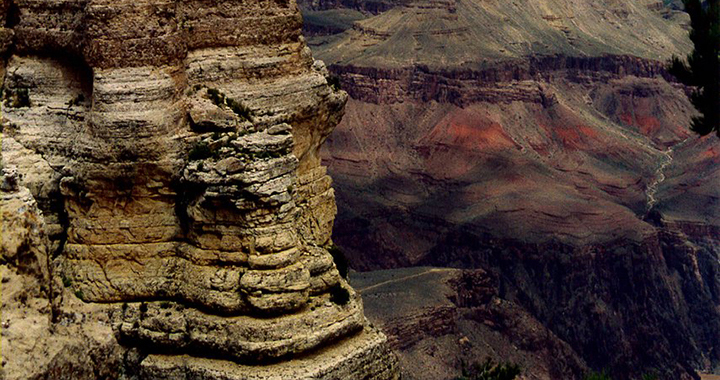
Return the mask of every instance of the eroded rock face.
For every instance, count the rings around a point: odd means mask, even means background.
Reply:
[[[620,1],[568,0],[506,1],[396,1],[394,8],[376,15],[359,13],[350,1],[305,1],[310,45],[350,95],[346,116],[328,141],[327,163],[335,180],[340,211],[334,237],[358,271],[424,265],[485,270],[498,276],[500,297],[519,306],[570,347],[588,368],[609,370],[614,378],[633,378],[655,370],[664,379],[690,378],[696,369],[715,369],[718,358],[718,231],[720,207],[717,183],[720,159],[715,138],[694,137],[687,128],[694,111],[683,87],[673,82],[664,71],[667,59],[690,52],[686,14],[668,10],[657,0]],[[408,341],[400,347],[403,354],[433,351],[427,344]],[[545,378],[583,378],[582,371],[551,374]],[[432,378],[424,369],[403,365],[412,376]],[[489,328],[505,335],[514,333],[492,325],[492,320],[471,330]],[[390,325],[391,343],[404,328]],[[524,368],[534,367],[533,360],[519,359]],[[551,354],[548,369],[561,361]],[[433,315],[422,313],[423,327]],[[414,355],[412,362],[426,363]]]
[[[283,378],[395,378],[394,360],[385,347],[383,336],[367,326],[358,296],[339,275],[327,250],[336,209],[330,180],[320,162],[318,149],[341,118],[347,95],[328,86],[325,65],[314,61],[300,34],[301,18],[294,1],[215,2],[201,1],[90,1],[18,1],[5,5],[9,28],[2,32],[14,36],[5,70],[2,117],[4,163],[24,174],[19,184],[31,190],[46,218],[57,275],[85,302],[118,305],[112,313],[116,334],[127,346],[142,346],[151,357],[140,361],[134,375],[143,378],[203,378],[244,379],[270,372],[261,363],[281,361]],[[289,360],[301,354],[315,355],[316,362]]]
[[[0,266],[2,314],[0,325],[3,353],[0,371],[0,378],[11,380],[16,379],[67,379],[91,380],[101,378],[117,378],[122,359],[122,350],[113,336],[107,312],[103,306],[84,304],[75,298],[69,290],[64,290],[60,278],[53,275],[53,267],[50,262],[50,242],[46,233],[46,224],[42,213],[28,188],[20,186],[21,178],[15,168],[3,168],[0,161]]]

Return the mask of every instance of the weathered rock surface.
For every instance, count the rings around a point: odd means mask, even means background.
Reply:
[[[500,296],[498,279],[483,270],[466,270],[445,268],[416,267],[351,274],[351,282],[364,297],[367,317],[386,332],[390,343],[397,350],[404,379],[427,380],[454,378],[460,375],[463,362],[469,364],[491,358],[497,362],[515,362],[523,368],[520,379],[561,379],[582,378],[587,369],[587,364],[570,345],[563,341],[521,306]]]
[[[330,179],[321,165],[318,149],[341,118],[347,95],[328,86],[324,64],[314,61],[300,34],[301,17],[294,1],[220,2],[192,1],[26,1],[3,2],[8,28],[2,35],[14,35],[4,67],[2,153],[4,165],[19,171],[23,197],[33,196],[47,221],[43,246],[15,224],[3,230],[3,259],[47,285],[61,282],[86,303],[107,305],[102,310],[123,348],[112,337],[106,347],[113,352],[141,346],[141,353],[122,360],[126,377],[175,378],[181,372],[190,379],[301,378],[397,378],[393,357],[384,344],[384,336],[367,325],[360,300],[338,274],[328,250],[336,208]],[[38,266],[17,240],[44,249],[45,266]],[[60,378],[51,363],[33,369],[46,378]],[[283,367],[282,375],[265,364]],[[56,313],[49,328],[62,316]],[[44,298],[55,301],[51,290]],[[16,188],[10,181],[2,187]]]
[[[659,1],[469,1],[394,1],[389,11],[365,13],[376,1],[305,1],[310,45],[351,96],[345,118],[328,141],[327,162],[337,186],[340,211],[334,237],[359,271],[423,265],[484,269],[498,278],[501,298],[513,303],[571,347],[590,369],[609,368],[616,378],[632,378],[655,369],[667,380],[691,376],[695,369],[717,367],[720,330],[718,319],[718,234],[720,207],[717,184],[720,171],[715,138],[696,138],[686,129],[693,111],[685,96],[687,89],[673,83],[662,67],[671,54],[683,55],[691,48],[685,27],[687,15],[668,9]],[[322,34],[324,25],[346,28],[341,34]],[[333,22],[318,22],[322,15]]]
[[[3,354],[0,375],[3,379],[85,379],[112,378],[118,375],[122,359],[122,351],[113,334],[107,308],[99,305],[86,305],[64,289],[61,280],[52,271],[50,248],[43,216],[29,189],[19,186],[20,178],[15,168],[4,168],[0,181],[0,214],[2,222],[0,226],[0,263],[2,314],[0,324]]]

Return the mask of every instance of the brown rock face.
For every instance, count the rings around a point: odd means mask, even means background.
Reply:
[[[85,302],[116,304],[112,322],[118,338],[127,346],[141,346],[147,358],[136,358],[132,372],[141,378],[209,378],[215,379],[290,378],[395,378],[394,359],[384,346],[384,337],[367,325],[358,296],[339,275],[327,250],[336,209],[330,180],[320,162],[318,149],[341,118],[347,95],[328,86],[324,64],[314,61],[300,34],[301,18],[294,1],[218,2],[196,1],[90,1],[17,1],[9,4],[6,34],[15,34],[5,66],[2,147],[4,165],[22,173],[21,185],[30,189],[45,215],[56,275]]]
[[[673,54],[683,55],[691,48],[683,25],[688,15],[666,10],[658,1],[537,0],[539,1],[398,1],[393,8],[379,14],[358,16],[341,34],[312,36],[308,42],[351,96],[345,117],[328,141],[327,162],[336,184],[340,208],[334,238],[359,271],[426,265],[485,270],[498,278],[498,297],[513,304],[571,349],[571,371],[545,372],[545,378],[583,378],[583,368],[610,369],[614,378],[637,378],[654,370],[664,379],[691,378],[696,368],[714,368],[718,362],[718,273],[719,170],[716,139],[692,137],[686,127],[693,112],[683,89],[664,73],[664,61]],[[331,2],[306,1],[310,30],[321,31],[324,25],[347,25],[348,9],[332,9]],[[405,357],[431,350],[429,343],[408,341],[401,346]],[[505,335],[514,333],[492,319],[475,327]],[[406,366],[416,378],[432,378],[419,367]],[[394,334],[408,327],[386,320]],[[554,355],[544,355],[544,368],[552,368]],[[539,361],[528,357],[525,367],[536,367]],[[408,315],[425,321],[432,313]],[[357,9],[356,5],[340,2],[346,8]],[[322,15],[335,22],[319,22]]]
[[[454,378],[464,363],[475,363],[489,357],[498,362],[522,363],[522,372],[519,378],[529,380],[582,378],[588,369],[576,352],[517,303],[504,299],[499,294],[498,279],[483,270],[467,270],[446,268],[414,267],[352,274],[352,283],[363,296],[368,318],[388,334],[389,343],[397,349],[400,364],[411,379],[426,380]]]

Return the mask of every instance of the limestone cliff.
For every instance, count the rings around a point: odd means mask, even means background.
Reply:
[[[44,215],[50,257],[48,285],[58,278],[84,302],[107,304],[115,334],[124,347],[141,347],[139,353],[125,357],[125,376],[144,378],[202,379],[397,378],[394,359],[385,346],[385,337],[367,325],[359,297],[340,276],[327,249],[332,245],[330,236],[336,209],[330,180],[320,162],[318,149],[341,118],[348,95],[329,86],[324,64],[314,61],[300,34],[302,20],[294,1],[195,1],[20,0],[3,3],[4,28],[0,34],[5,52],[2,115],[2,152],[4,165],[20,172],[19,184],[29,189]],[[13,239],[16,230],[3,228],[3,239]],[[56,371],[44,378],[63,378],[69,374]],[[68,306],[61,304],[53,315],[56,320]],[[17,371],[10,378],[25,377]]]

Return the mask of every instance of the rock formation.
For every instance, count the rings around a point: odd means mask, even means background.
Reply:
[[[104,305],[86,304],[79,300],[67,289],[63,289],[62,279],[54,275],[46,226],[42,213],[28,188],[20,186],[19,174],[13,168],[3,168],[0,178],[0,215],[2,219],[0,240],[2,291],[0,297],[2,304],[1,330],[2,338],[2,366],[0,370],[0,379],[62,379],[92,380],[100,378],[117,378],[122,364],[123,352],[113,335],[108,310]]]
[[[400,365],[410,378],[418,380],[448,379],[456,377],[463,364],[481,362],[488,357],[497,362],[523,363],[520,379],[526,380],[583,378],[588,370],[583,361],[572,347],[557,336],[520,305],[503,298],[499,293],[499,279],[484,271],[447,268],[415,267],[367,272],[352,272],[351,279],[354,287],[362,294],[367,317],[387,333],[389,342],[399,353]]]
[[[114,332],[124,348],[140,347],[124,359],[124,376],[141,378],[204,379],[397,378],[395,365],[382,334],[367,325],[359,297],[340,276],[327,249],[333,244],[330,237],[336,208],[330,180],[317,152],[342,115],[347,95],[328,86],[324,64],[314,61],[300,34],[302,20],[294,1],[191,1],[19,0],[3,3],[2,47],[5,52],[2,117],[2,157],[6,170],[17,170],[25,199],[34,197],[45,220],[47,245],[33,240],[23,248],[46,247],[49,264],[31,266],[40,283],[60,282],[84,302],[106,305]],[[3,240],[21,239],[22,230],[3,221]],[[18,261],[22,253],[3,252],[4,266]],[[47,368],[46,378],[67,378],[61,369]],[[58,321],[69,307],[61,302],[51,317]],[[3,335],[4,353],[21,343],[21,338],[6,343]],[[5,373],[10,378],[23,378],[27,372]]]
[[[519,306],[570,347],[586,366],[597,371],[608,368],[615,378],[637,378],[656,369],[666,379],[688,378],[697,368],[711,369],[719,364],[720,326],[718,322],[720,194],[717,187],[720,165],[716,139],[692,136],[687,127],[693,112],[683,89],[664,72],[664,61],[673,54],[684,55],[690,50],[685,14],[665,8],[660,1],[535,0],[503,1],[385,1],[393,7],[376,15],[355,11],[376,1],[303,1],[312,34],[308,42],[350,95],[345,117],[328,141],[326,160],[336,185],[340,209],[333,238],[359,271],[423,265],[485,270],[498,278],[499,298]],[[321,35],[320,15],[346,27],[342,33]],[[422,361],[411,347],[402,349],[406,361]]]

